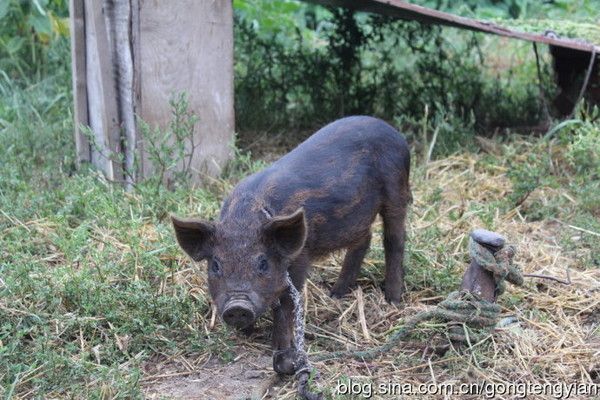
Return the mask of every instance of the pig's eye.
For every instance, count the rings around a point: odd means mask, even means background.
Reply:
[[[268,271],[269,267],[268,261],[265,259],[261,259],[258,265],[258,271],[261,273],[265,273]]]
[[[218,275],[220,274],[221,270],[221,266],[218,260],[214,259],[211,262],[210,269],[213,274]]]

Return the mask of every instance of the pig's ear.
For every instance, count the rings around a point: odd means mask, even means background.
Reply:
[[[302,249],[306,240],[307,230],[303,207],[291,214],[283,216],[273,217],[265,226],[265,236],[269,244],[273,244],[279,253],[285,257],[295,257]]]
[[[211,256],[214,242],[214,234],[215,228],[212,223],[194,219],[184,219],[171,215],[171,217],[177,240],[182,249],[195,261],[199,261],[207,258]]]

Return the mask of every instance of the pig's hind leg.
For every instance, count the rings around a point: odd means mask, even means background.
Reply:
[[[394,199],[393,205],[388,205],[384,207],[381,213],[384,226],[384,235],[385,269],[385,297],[388,302],[395,304],[400,303],[404,292],[404,268],[403,263],[405,244],[405,223],[408,199],[404,196],[399,196]]]
[[[370,246],[371,236],[370,231],[366,236],[351,247],[348,248],[345,256],[340,274],[330,293],[331,297],[340,298],[347,294],[355,283],[361,268],[362,262]]]

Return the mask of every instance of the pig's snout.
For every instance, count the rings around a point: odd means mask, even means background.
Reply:
[[[238,329],[243,329],[249,326],[254,322],[256,317],[255,315],[254,308],[251,302],[247,300],[235,299],[226,303],[222,314],[222,318],[225,323]]]

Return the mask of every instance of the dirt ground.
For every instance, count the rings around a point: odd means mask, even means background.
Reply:
[[[214,359],[209,360],[202,368],[191,373],[185,372],[178,372],[178,367],[174,365],[161,370],[161,377],[153,379],[143,384],[145,397],[149,399],[173,399],[196,400],[216,399],[247,400],[275,398],[271,395],[278,390],[284,383],[278,378],[272,369],[270,352],[242,349],[238,349],[239,353],[232,362],[227,363]]]

